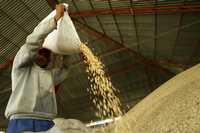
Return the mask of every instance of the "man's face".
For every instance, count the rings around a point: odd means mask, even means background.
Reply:
[[[50,61],[50,57],[51,53],[50,50],[43,48],[39,50],[37,56],[36,54],[36,59],[35,60],[36,64],[42,68],[46,68],[48,65]]]

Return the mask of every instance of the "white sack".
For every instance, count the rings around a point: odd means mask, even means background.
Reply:
[[[67,11],[68,7],[68,4],[64,4],[66,10],[63,17],[57,22],[57,29],[55,30],[47,36],[43,44],[43,48],[44,47],[51,50],[52,51],[59,54],[68,54],[77,53],[80,51],[79,48],[79,47],[81,43],[80,39],[78,35],[70,17]],[[56,10],[55,10],[51,12],[46,18],[41,21],[44,22],[54,17],[56,13]]]

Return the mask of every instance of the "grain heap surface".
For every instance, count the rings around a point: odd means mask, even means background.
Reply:
[[[200,65],[198,64],[192,68],[185,71],[179,74],[165,83],[153,92],[134,107],[118,121],[111,125],[104,128],[101,132],[108,133],[199,133],[200,131]]]

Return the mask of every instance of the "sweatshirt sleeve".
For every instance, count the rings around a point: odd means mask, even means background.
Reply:
[[[53,18],[43,22],[39,23],[39,24],[30,35],[26,38],[26,42],[25,43],[20,49],[15,57],[13,64],[13,67],[15,68],[24,67],[33,64],[33,61],[35,56],[42,45],[47,35],[51,32],[56,28],[56,23],[54,19],[55,18]]]
[[[63,55],[63,63],[61,67],[59,68],[53,69],[53,73],[54,81],[55,85],[57,85],[64,81],[66,79],[69,72],[70,66],[69,62],[71,57],[69,55],[65,55],[64,57]]]

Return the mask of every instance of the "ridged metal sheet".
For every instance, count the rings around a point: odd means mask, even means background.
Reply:
[[[52,9],[51,9],[46,1],[40,0],[36,1],[20,0],[9,0],[5,1],[1,1],[0,16],[1,16],[0,23],[0,29],[1,27],[0,34],[1,38],[5,41],[1,42],[1,44],[4,49],[0,54],[4,57],[4,64],[8,58],[9,57],[15,56],[16,53],[19,47],[23,45],[28,34],[30,34],[33,30],[36,25],[46,16],[50,13]]]
[[[92,2],[92,3],[95,9],[96,8],[109,8],[109,5],[107,1],[103,1],[99,0],[100,1],[94,0]]]
[[[23,0],[23,1],[30,9],[33,13],[37,15],[37,17],[41,20],[49,14],[52,10],[50,6],[48,4],[46,0],[36,0],[32,1],[28,0]]]

